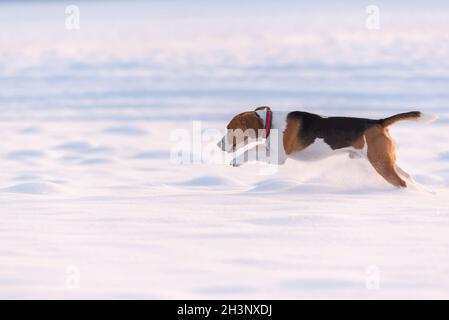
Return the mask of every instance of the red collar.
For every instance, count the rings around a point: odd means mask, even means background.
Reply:
[[[265,126],[266,138],[268,138],[269,137],[272,125],[272,112],[273,111],[267,110],[265,120]]]

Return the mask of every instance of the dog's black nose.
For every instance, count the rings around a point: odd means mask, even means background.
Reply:
[[[224,139],[220,140],[217,144],[218,148],[219,148],[223,151],[227,150],[226,149],[225,142],[225,140]]]

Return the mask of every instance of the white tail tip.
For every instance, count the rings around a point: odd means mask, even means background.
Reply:
[[[439,118],[438,115],[431,113],[421,113],[420,117],[416,120],[419,122],[428,124],[433,122]]]

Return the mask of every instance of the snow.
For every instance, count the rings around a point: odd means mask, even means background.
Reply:
[[[378,1],[382,16],[382,28],[377,31],[365,29],[366,8],[351,0],[339,5],[324,1],[321,5],[300,5],[292,1],[281,1],[278,7],[263,1],[255,7],[241,3],[184,5],[180,2],[136,2],[132,5],[118,1],[104,7],[96,2],[80,2],[81,30],[68,32],[64,27],[65,6],[56,2],[0,2],[0,41],[9,45],[0,47],[0,271],[0,298],[240,299],[357,298],[449,298],[449,203],[448,90],[449,86],[447,34],[449,6],[436,0],[424,10],[417,4],[407,5],[408,13],[395,2]],[[278,110],[303,110],[322,114],[382,118],[400,112],[419,110],[440,116],[433,124],[406,122],[394,125],[390,131],[398,146],[398,163],[420,184],[417,189],[398,190],[385,183],[364,159],[351,159],[343,155],[315,162],[290,161],[271,172],[262,164],[250,163],[235,169],[229,165],[230,158],[219,151],[209,154],[232,114],[268,104]],[[180,164],[170,158],[177,141],[173,140],[173,132],[187,134],[193,149],[196,137],[189,136],[197,129],[192,121],[200,121],[204,150],[192,149],[187,158],[191,160],[202,158],[202,162]]]

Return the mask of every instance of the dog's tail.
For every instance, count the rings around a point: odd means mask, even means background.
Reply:
[[[417,111],[411,111],[413,112],[402,113],[383,119],[380,120],[380,124],[384,127],[387,127],[397,122],[402,121],[416,121],[426,123],[430,123],[438,119],[438,116],[434,114],[424,113]]]

